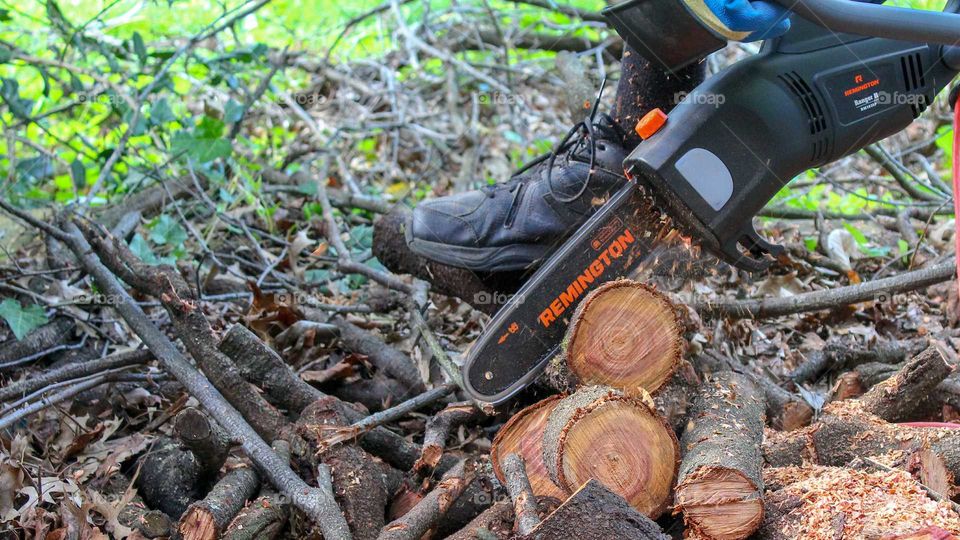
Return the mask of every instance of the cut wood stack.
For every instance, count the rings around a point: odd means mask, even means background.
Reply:
[[[565,355],[554,361],[551,382],[554,387],[574,390],[571,394],[553,396],[520,411],[502,427],[494,441],[491,456],[497,476],[503,481],[502,461],[506,455],[516,452],[524,458],[534,494],[565,500],[592,479],[607,487],[643,514],[653,517],[660,516],[670,503],[679,460],[679,446],[673,429],[656,411],[651,395],[666,385],[681,365],[683,348],[682,327],[677,308],[667,297],[649,286],[626,280],[620,280],[604,285],[586,297],[576,311],[565,341]]]

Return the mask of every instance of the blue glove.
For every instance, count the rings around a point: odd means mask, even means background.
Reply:
[[[708,28],[729,40],[749,42],[776,37],[786,33],[790,27],[789,12],[778,4],[761,0],[683,0],[692,13]]]
[[[790,28],[789,11],[778,4],[762,0],[683,0],[686,5],[701,22],[716,33],[730,40],[750,42],[777,37],[787,32]],[[854,0],[867,3],[882,4],[884,0]]]

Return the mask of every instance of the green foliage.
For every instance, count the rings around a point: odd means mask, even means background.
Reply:
[[[187,237],[187,234],[183,227],[176,221],[167,215],[163,214],[154,220],[150,225],[150,240],[156,244],[160,245],[181,246]]]
[[[48,319],[42,307],[34,304],[23,306],[15,300],[8,298],[0,302],[0,318],[6,321],[17,340],[22,338],[34,329],[48,322]]]
[[[229,140],[223,138],[224,122],[208,116],[204,116],[193,130],[182,130],[173,136],[172,150],[175,154],[180,155],[201,164],[230,156],[233,148]]]
[[[151,248],[148,242],[138,233],[133,236],[129,244],[132,253],[148,264],[152,265],[165,264],[174,264],[177,260],[172,257],[158,257]]]

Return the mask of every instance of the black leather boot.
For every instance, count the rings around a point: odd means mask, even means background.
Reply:
[[[592,122],[585,120],[573,128],[555,150],[527,165],[505,183],[423,202],[416,207],[406,228],[407,243],[412,251],[431,260],[480,272],[500,272],[529,269],[537,265],[591,216],[627,180],[621,165],[628,152],[622,145],[625,133],[608,115],[599,115]]]

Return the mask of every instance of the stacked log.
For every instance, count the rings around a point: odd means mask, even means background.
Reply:
[[[552,481],[570,494],[593,478],[624,498],[636,509],[649,517],[656,518],[664,512],[671,499],[671,489],[675,480],[679,458],[679,446],[674,432],[647,402],[606,387],[586,387],[563,399],[549,416],[543,437],[543,460]]]
[[[511,417],[509,421],[498,431],[491,448],[491,459],[496,477],[502,483],[507,482],[501,466],[506,455],[515,453],[521,456],[525,462],[528,478],[535,495],[563,499],[567,496],[566,491],[557,486],[551,478],[543,459],[543,435],[549,417],[563,397],[559,395],[554,395],[523,409]]]
[[[764,514],[761,448],[764,425],[764,403],[762,391],[750,378],[731,372],[717,373],[701,386],[701,391],[691,410],[687,427],[681,440],[683,455],[676,492],[675,512],[682,512],[687,525],[702,537],[718,540],[738,540],[746,538],[760,526]]]

